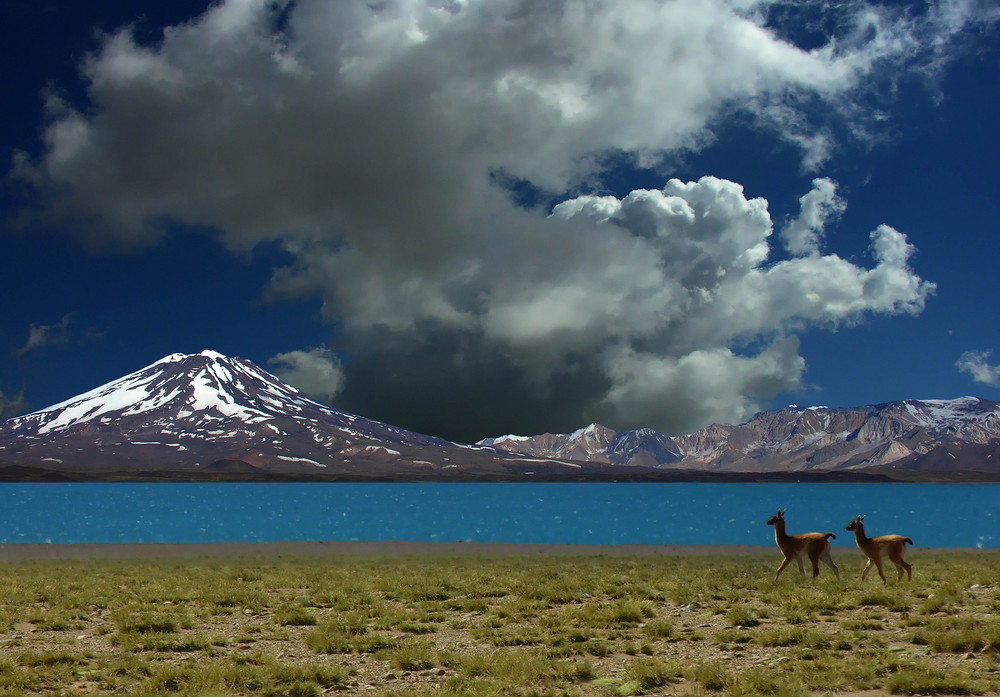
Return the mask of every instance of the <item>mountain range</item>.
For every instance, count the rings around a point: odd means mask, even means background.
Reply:
[[[0,422],[0,481],[206,480],[445,481],[629,481],[799,479],[884,480],[1000,480],[1000,404],[972,397],[949,400],[909,400],[856,408],[797,407],[759,413],[742,425],[716,424],[691,434],[672,438],[649,428],[618,432],[595,423],[573,433],[489,438],[470,445],[427,436],[322,405],[248,361],[207,350],[195,355],[173,354],[135,372],[54,406]]]
[[[1000,404],[973,396],[949,400],[908,400],[851,408],[789,406],[781,410],[760,412],[742,425],[714,424],[692,434],[671,438],[649,428],[619,432],[594,424],[570,434],[547,434],[529,437],[509,436],[485,439],[479,444],[537,456],[607,464],[718,473],[867,473],[905,479],[1000,479]]]

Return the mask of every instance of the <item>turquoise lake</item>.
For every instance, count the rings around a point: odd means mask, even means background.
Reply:
[[[680,484],[385,484],[340,483],[276,484],[67,484],[0,484],[0,543],[233,542],[308,540],[381,540],[591,544],[773,544],[773,530],[764,523],[778,508],[786,508],[789,532],[832,531],[838,535],[834,545],[853,546],[853,536],[843,529],[854,516],[865,514],[868,534],[900,533],[911,537],[917,547],[1000,547],[1000,484],[816,484],[798,483]]]

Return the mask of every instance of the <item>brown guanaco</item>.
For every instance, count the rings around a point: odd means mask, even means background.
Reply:
[[[891,534],[870,538],[866,536],[863,521],[865,515],[859,515],[845,527],[847,531],[854,531],[857,545],[869,559],[862,573],[862,581],[864,581],[870,568],[874,564],[884,584],[886,580],[882,564],[882,555],[887,554],[889,559],[896,567],[898,575],[897,582],[901,581],[905,569],[908,580],[912,580],[912,566],[903,560],[903,555],[907,544],[914,544],[911,538],[895,534]]]
[[[765,523],[775,526],[775,540],[785,558],[777,570],[776,581],[783,570],[795,559],[801,575],[805,576],[802,555],[806,554],[811,561],[814,579],[819,575],[818,561],[822,561],[832,569],[838,579],[840,578],[838,566],[832,560],[829,538],[835,538],[834,533],[830,532],[823,533],[813,532],[791,535],[787,535],[783,509],[779,511]]]

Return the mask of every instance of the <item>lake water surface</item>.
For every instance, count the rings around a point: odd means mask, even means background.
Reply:
[[[834,545],[854,545],[853,536],[843,529],[853,517],[865,513],[868,534],[899,533],[912,537],[916,546],[1000,548],[1000,484],[833,484],[829,483],[647,484],[385,484],[342,483],[266,484],[204,483],[180,484],[42,484],[0,484],[0,543],[235,542],[310,540],[382,540],[592,544],[773,544],[773,530],[764,523],[779,507],[787,509],[788,532],[833,531],[838,535]]]

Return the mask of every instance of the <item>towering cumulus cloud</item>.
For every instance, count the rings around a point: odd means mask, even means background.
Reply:
[[[158,42],[141,46],[127,27],[108,37],[82,67],[91,104],[77,106],[52,97],[44,156],[19,158],[14,172],[47,194],[48,214],[68,216],[95,241],[146,245],[169,233],[165,222],[215,230],[221,243],[238,252],[272,241],[294,260],[273,271],[273,296],[319,295],[326,319],[341,328],[335,350],[347,352],[343,365],[314,350],[276,357],[295,375],[323,359],[326,389],[343,407],[465,440],[534,424],[560,430],[598,419],[619,426],[652,426],[674,434],[717,420],[739,420],[775,393],[799,386],[804,366],[794,334],[799,328],[858,320],[867,314],[919,313],[933,288],[908,266],[913,249],[904,234],[884,224],[871,233],[870,258],[856,263],[824,251],[824,226],[847,205],[831,180],[819,177],[801,199],[801,215],[782,226],[780,255],[771,250],[773,227],[766,200],[747,195],[740,184],[708,176],[692,181],[671,180],[664,166],[671,155],[710,143],[715,126],[733,115],[801,150],[803,167],[819,167],[835,145],[834,118],[864,130],[873,124],[855,107],[871,76],[930,70],[944,58],[951,40],[978,18],[975,3],[941,4],[915,14],[852,2],[838,4],[708,0],[559,2],[548,0],[390,0],[386,2],[226,0],[185,24],[167,28]],[[610,196],[596,184],[613,161],[664,171],[663,188]],[[808,46],[785,23],[785,11],[805,13],[829,34]],[[512,191],[523,185],[551,204],[527,207]]]

